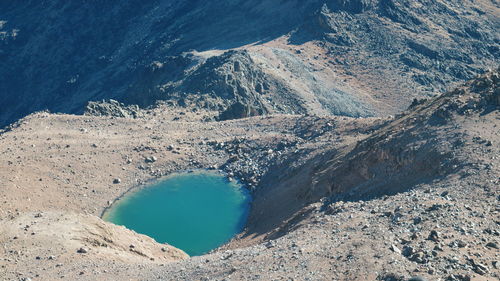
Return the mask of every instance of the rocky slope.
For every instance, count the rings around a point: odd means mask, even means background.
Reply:
[[[300,159],[298,164],[289,160],[295,158],[284,156],[289,161],[272,168],[262,180],[262,185],[268,187],[255,195],[263,200],[256,200],[255,209],[263,208],[267,211],[260,214],[255,210],[250,223],[254,222],[261,228],[268,221],[275,221],[270,224],[271,228],[281,221],[289,219],[290,210],[298,211],[303,208],[305,203],[317,201],[326,197],[330,201],[349,201],[368,200],[407,191],[418,185],[442,181],[447,175],[468,174],[463,171],[481,164],[482,159],[472,157],[467,140],[487,146],[484,152],[492,153],[492,160],[496,160],[496,151],[491,140],[500,133],[498,129],[499,81],[498,71],[494,71],[457,89],[432,100],[416,102],[408,111],[381,125],[374,124],[369,128],[374,131],[369,137],[345,147],[316,148],[308,160]],[[287,201],[294,207],[285,209],[273,202],[277,194],[281,197],[295,198]],[[480,119],[484,124],[480,136],[471,136],[475,130],[470,127]],[[268,229],[263,231],[258,228],[257,233],[267,233]],[[278,216],[283,210],[287,210],[283,217]],[[267,216],[269,209],[275,216]],[[273,184],[276,178],[280,179],[278,184]]]
[[[499,5],[497,1],[387,0],[316,0],[310,1],[226,0],[213,3],[198,1],[127,1],[123,3],[48,1],[26,1],[21,4],[9,2],[0,2],[0,125],[4,126],[31,112],[47,109],[57,112],[82,113],[88,101],[113,99],[129,104],[154,105],[158,98],[182,106],[193,104],[218,112],[220,120],[270,113],[307,113],[325,115],[332,114],[359,117],[393,114],[405,108],[413,98],[426,96],[441,92],[451,83],[468,79],[494,64],[499,59]]]
[[[420,280],[495,280],[500,277],[498,227],[500,191],[499,141],[500,99],[500,68],[434,99],[415,103],[408,111],[385,124],[373,124],[374,132],[359,141],[322,149],[318,146],[312,156],[305,152],[299,160],[293,160],[293,153],[283,156],[287,161],[269,170],[256,187],[255,199],[248,227],[241,236],[226,247],[235,249],[203,257],[192,259],[185,263],[187,270],[180,271],[173,266],[158,270],[147,278],[154,280],[165,278],[191,279],[201,275],[208,279],[265,280],[408,280],[412,276],[419,276]],[[241,248],[259,242],[265,242],[256,246]]]
[[[497,69],[437,98],[415,102],[407,112],[389,119],[277,115],[220,122],[199,122],[214,116],[212,111],[187,112],[167,104],[147,111],[138,109],[136,119],[111,116],[80,116],[37,113],[22,119],[0,135],[0,201],[1,276],[6,280],[29,278],[44,280],[60,279],[103,280],[123,279],[160,280],[280,280],[406,280],[411,276],[422,276],[430,280],[494,280],[500,277],[499,258],[498,208],[500,176],[499,142],[500,74]],[[254,198],[249,222],[244,232],[224,247],[210,254],[173,263],[166,262],[184,258],[183,253],[122,228],[102,222],[98,217],[115,199],[139,185],[172,172],[198,168],[219,169],[245,182],[252,190]],[[113,107],[98,110],[115,112],[123,106],[116,102]]]

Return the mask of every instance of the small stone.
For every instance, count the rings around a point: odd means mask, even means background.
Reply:
[[[229,250],[227,251],[226,251],[222,254],[221,259],[222,260],[226,260],[230,258],[232,255],[233,257],[233,251]]]
[[[391,245],[390,249],[394,252],[398,254],[401,254],[401,250],[396,246],[395,245]]]
[[[438,242],[440,237],[438,236],[440,236],[439,232],[435,231],[437,230],[432,230],[429,235],[428,240],[435,241],[433,242]]]
[[[413,224],[416,224],[414,225],[421,223],[422,222],[422,218],[420,217],[415,217],[413,220]]]
[[[168,250],[166,247],[162,247],[161,250],[163,252],[167,252]]]
[[[443,246],[440,244],[439,244],[435,246],[434,249],[436,251],[443,251]]]
[[[271,248],[275,247],[275,243],[273,241],[269,241],[265,243],[264,246],[269,249],[270,248]]]
[[[498,249],[500,248],[499,245],[495,242],[490,242],[486,244],[486,247],[491,248]]]
[[[117,184],[121,183],[121,179],[120,178],[116,178],[113,180],[113,184]]]
[[[422,251],[419,251],[412,255],[409,259],[412,261],[419,263],[424,263],[426,262],[425,255]]]
[[[405,245],[407,246],[404,246],[402,253],[404,256],[408,257],[414,254],[415,253],[415,249],[411,246]]]
[[[154,156],[148,156],[150,157],[146,157],[145,160],[146,163],[153,163],[157,161],[157,158]]]
[[[89,249],[84,247],[82,247],[78,249],[77,252],[78,253],[79,253],[83,254],[88,253]]]

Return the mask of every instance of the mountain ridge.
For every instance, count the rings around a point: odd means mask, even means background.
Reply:
[[[269,47],[287,52],[290,59],[306,66],[312,64],[317,73],[333,71],[340,79],[330,86],[330,74],[310,80],[306,77],[297,77],[295,81],[325,89],[319,91],[303,89],[298,84],[266,76],[279,85],[278,90],[292,98],[298,95],[313,103],[293,110],[275,109],[276,113],[307,112],[311,114],[347,114],[318,102],[327,91],[327,100],[336,102],[336,88],[348,86],[354,89],[346,95],[355,99],[368,94],[373,100],[358,101],[358,106],[371,108],[371,114],[380,116],[394,114],[403,109],[416,97],[423,97],[443,91],[449,83],[466,80],[481,72],[483,68],[492,67],[499,57],[498,43],[499,9],[498,3],[487,1],[479,2],[427,0],[411,1],[397,0],[369,1],[290,1],[278,3],[266,0],[243,1],[227,0],[214,5],[198,1],[170,1],[143,3],[138,1],[116,4],[94,1],[86,3],[69,3],[62,1],[29,1],[20,6],[10,3],[0,4],[1,31],[0,52],[2,59],[0,90],[0,124],[6,125],[31,112],[48,109],[55,112],[82,113],[87,102],[111,99],[145,106],[154,105],[156,100],[178,100],[177,96],[196,99],[197,93],[210,94],[209,89],[191,87],[164,92],[161,86],[172,82],[171,77],[181,76],[193,66],[203,61],[195,56],[184,56],[194,50],[202,53],[214,50],[229,51],[235,49],[248,50],[256,56],[261,56],[269,51]],[[168,75],[153,81],[147,74],[156,62],[166,63]],[[294,72],[282,63],[263,69],[268,72]],[[217,104],[220,112],[227,110],[236,100],[223,98]],[[254,86],[243,79],[240,84],[245,85],[254,97],[261,96]],[[220,97],[231,84],[225,80],[217,90]],[[269,109],[259,108],[257,112],[264,113]],[[248,101],[250,107],[255,102],[254,98]]]

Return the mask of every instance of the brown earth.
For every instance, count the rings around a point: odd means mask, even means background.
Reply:
[[[500,255],[499,246],[500,120],[499,72],[493,71],[455,90],[428,101],[418,102],[405,113],[389,119],[279,115],[220,122],[205,122],[216,113],[172,108],[166,105],[143,113],[139,118],[133,119],[104,116],[82,116],[36,113],[22,119],[0,135],[0,278],[6,280],[53,280],[57,279],[108,280],[404,280],[417,275],[434,280],[499,280]],[[204,168],[220,169],[244,181],[254,193],[254,201],[247,228],[235,240],[208,255],[186,259],[182,252],[125,229],[102,221],[99,217],[105,209],[124,193],[176,171]]]

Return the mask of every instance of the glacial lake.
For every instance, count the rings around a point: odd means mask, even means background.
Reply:
[[[118,225],[122,225],[139,233],[147,235],[162,243],[167,243],[181,249],[191,256],[201,255],[226,243],[236,234],[242,231],[248,215],[251,199],[249,192],[242,186],[234,182],[230,182],[220,174],[208,172],[193,172],[189,173],[174,174],[166,179],[126,195],[116,202],[103,215],[104,220]]]

